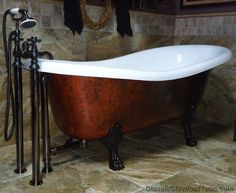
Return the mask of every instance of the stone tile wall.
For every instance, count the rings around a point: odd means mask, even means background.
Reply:
[[[175,23],[175,36],[236,36],[236,15],[228,15],[224,16],[218,16],[192,17],[176,18]]]
[[[236,58],[233,56],[232,60],[226,64],[218,67],[211,71],[211,72],[205,94],[198,109],[198,117],[209,120],[215,122],[231,125],[234,123],[235,115],[236,91]],[[230,15],[215,16],[193,17],[188,17],[176,18],[175,23],[175,31],[174,44],[208,44],[219,45],[227,47],[231,49],[234,55],[236,51],[236,14]]]
[[[36,0],[32,1],[28,0],[19,0],[21,1],[13,0],[0,0],[0,11],[1,17],[7,8],[18,7],[29,9],[31,16],[38,20],[40,28],[55,29],[62,29],[67,30],[66,26],[64,26],[63,21],[64,21],[63,16],[63,5],[62,1],[42,0]],[[174,29],[174,21],[175,21],[173,16],[161,15],[150,13],[130,11],[131,19],[131,23],[134,33],[140,33],[150,35],[154,34],[155,35],[173,35]],[[101,7],[91,6],[87,6],[87,10],[91,18],[95,20],[100,17],[104,10],[105,9]],[[114,32],[116,28],[116,24],[115,11],[113,11],[113,17],[109,25],[98,31],[101,32]],[[85,27],[84,32],[92,30]]]
[[[22,30],[23,36],[28,37],[35,35],[43,39],[43,41],[39,46],[40,50],[48,50],[52,52],[57,59],[72,60],[98,60],[116,57],[148,48],[177,44],[216,44],[228,47],[236,52],[236,37],[235,33],[236,23],[236,15],[217,16],[191,17],[177,17],[158,14],[130,11],[131,23],[134,34],[133,38],[127,37],[121,38],[116,31],[116,22],[115,13],[113,10],[113,18],[109,25],[100,30],[96,31],[90,30],[85,26],[81,36],[77,35],[73,36],[71,32],[63,25],[63,6],[62,1],[48,0],[0,0],[0,17],[2,18],[5,9],[18,6],[28,9],[30,13],[38,22],[38,26],[32,29]],[[199,118],[205,119],[226,124],[231,124],[233,120],[233,112],[235,105],[236,97],[235,58],[228,63],[213,70],[210,77],[205,94],[198,109],[197,114]],[[14,139],[7,143],[3,139],[3,129],[5,106],[6,103],[5,99],[6,81],[6,71],[2,41],[0,43],[0,146],[4,146],[9,144],[14,143]],[[25,139],[29,140],[31,135],[30,120],[29,73],[24,71],[24,111]],[[97,19],[101,14],[104,9],[100,7],[88,6],[88,12],[92,18]],[[52,135],[56,135],[59,131],[51,115],[51,121]],[[13,28],[13,24],[9,18],[8,23],[8,32]],[[0,30],[2,24],[0,19]],[[2,33],[0,33],[0,37],[2,40]]]
[[[24,38],[27,38],[33,35],[37,36],[43,40],[39,45],[39,50],[49,50],[57,59],[72,60],[98,60],[110,58],[154,47],[173,44],[174,24],[174,17],[149,13],[137,12],[131,11],[131,24],[133,29],[134,35],[132,38],[128,37],[121,38],[119,34],[116,31],[116,22],[115,13],[113,10],[113,18],[109,24],[109,25],[100,30],[96,31],[90,30],[85,26],[81,36],[77,35],[73,36],[71,32],[63,25],[63,5],[62,1],[48,0],[0,0],[0,17],[2,18],[4,11],[8,8],[18,7],[17,6],[28,9],[30,11],[30,15],[38,21],[38,25],[32,29],[21,29]],[[0,41],[0,124],[0,146],[3,146],[14,143],[14,139],[6,143],[3,138],[4,117],[6,101],[6,93],[4,92],[6,89],[6,78],[7,78],[2,41]],[[31,136],[30,113],[29,72],[24,71],[23,77],[24,91],[24,120],[25,140],[30,140]],[[100,7],[88,6],[88,12],[92,18],[97,19],[101,14],[104,9]],[[51,115],[51,119],[50,122],[52,131],[51,135],[57,135],[60,131],[57,127]],[[13,30],[13,22],[8,18],[8,31]],[[2,19],[0,21],[0,31],[2,24]],[[2,33],[0,33],[0,39],[2,39]]]

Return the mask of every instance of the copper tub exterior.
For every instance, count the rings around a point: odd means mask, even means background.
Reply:
[[[59,127],[65,134],[75,138],[84,139],[97,139],[106,136],[110,128],[116,123],[120,123],[123,127],[124,133],[147,127],[152,125],[161,123],[174,118],[182,118],[192,105],[196,106],[203,93],[209,72],[204,72],[193,76],[175,80],[150,82],[150,81],[123,80],[119,79],[98,78],[51,74],[47,84],[51,107],[56,121]]]

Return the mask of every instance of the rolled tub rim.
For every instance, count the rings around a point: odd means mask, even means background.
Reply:
[[[84,61],[80,62],[70,61],[57,60],[39,59],[39,71],[41,72],[57,74],[78,76],[89,77],[106,78],[121,79],[131,80],[152,81],[160,81],[173,80],[190,76],[209,70],[228,61],[232,58],[232,52],[228,48],[220,46],[214,45],[201,45],[197,44],[195,45],[180,45],[168,46],[156,48],[149,49],[131,54],[111,59],[98,61]],[[197,48],[208,48],[215,49],[215,52],[219,52],[217,56],[212,56],[200,62],[196,62],[189,65],[185,67],[168,70],[161,71],[161,70],[158,71],[150,69],[145,70],[135,69],[128,69],[129,65],[125,65],[125,59],[128,62],[135,62],[131,60],[137,60],[137,56],[143,54],[147,54],[147,52],[157,52],[163,49],[184,48],[188,50],[192,47]],[[28,69],[30,65],[30,60],[27,60],[25,64],[24,63],[24,68]],[[117,63],[116,67],[113,65],[115,60]]]

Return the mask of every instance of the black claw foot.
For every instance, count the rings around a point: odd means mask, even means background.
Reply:
[[[191,107],[188,112],[187,112],[183,118],[182,122],[183,124],[185,135],[186,141],[186,145],[192,147],[196,146],[197,145],[197,141],[195,137],[193,136],[192,131],[192,124],[194,115],[193,114],[195,108],[196,107],[192,106]]]
[[[186,145],[192,147],[196,146],[197,144],[197,139],[194,137],[190,137],[186,138]]]
[[[123,137],[123,133],[121,125],[118,123],[113,127],[111,128],[108,134],[105,138],[102,139],[102,143],[108,148],[109,152],[109,168],[112,170],[116,171],[124,169],[124,163],[120,158],[118,154],[118,145],[121,141]]]
[[[125,168],[124,163],[120,158],[118,154],[116,153],[112,153],[112,155],[110,155],[109,166],[110,169],[114,171],[116,171],[121,170]]]

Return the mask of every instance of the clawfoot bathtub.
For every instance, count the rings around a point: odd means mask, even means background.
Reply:
[[[191,114],[203,93],[209,70],[228,61],[231,57],[231,51],[226,48],[218,46],[202,45],[183,45],[181,46],[174,46],[152,49],[112,59],[93,62],[76,62],[52,60],[47,60],[43,59],[39,60],[40,71],[49,75],[46,84],[52,110],[59,128],[67,135],[75,139],[101,139],[109,151],[110,158],[109,163],[109,167],[114,170],[119,170],[125,167],[119,156],[118,153],[118,145],[121,140],[124,133],[129,132],[166,121],[175,118],[180,118],[183,122],[185,126],[186,142],[188,146],[195,146],[197,142],[191,131]]]

